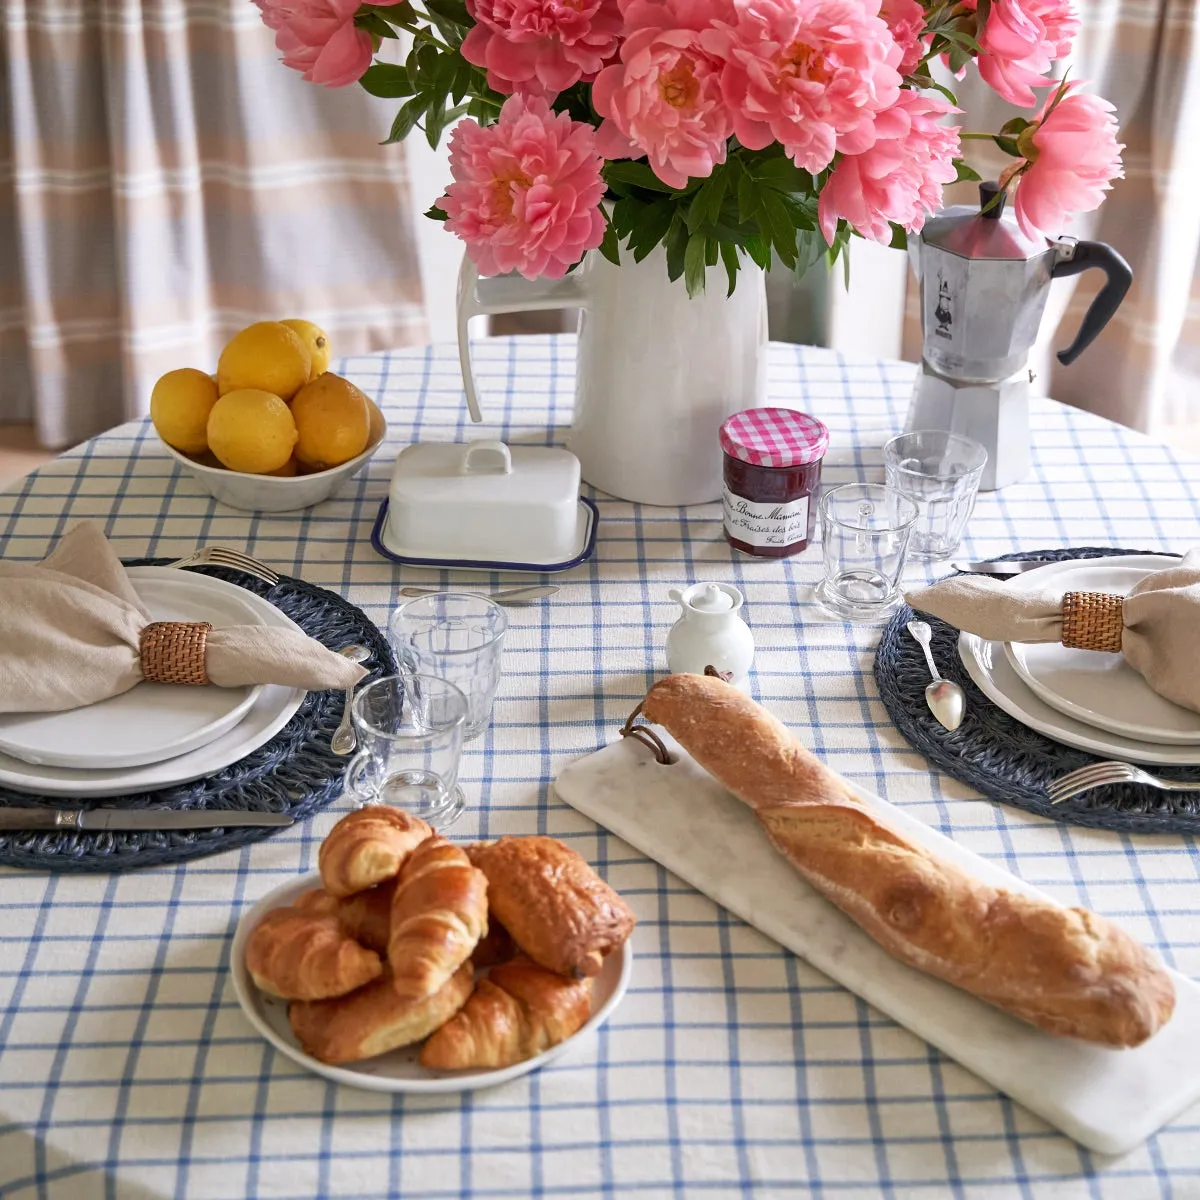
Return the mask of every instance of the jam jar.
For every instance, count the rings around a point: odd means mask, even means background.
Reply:
[[[825,425],[812,416],[786,408],[765,407],[745,410],[728,418],[720,428],[720,444],[724,454],[724,527],[729,544],[742,553],[763,557],[786,557],[805,550],[814,530],[821,463],[830,437]]]

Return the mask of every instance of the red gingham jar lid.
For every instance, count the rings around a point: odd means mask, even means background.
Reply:
[[[755,466],[785,468],[809,464],[822,458],[828,446],[829,432],[824,424],[808,414],[785,408],[764,407],[744,410],[728,418],[720,428],[720,444],[723,451],[735,459]]]

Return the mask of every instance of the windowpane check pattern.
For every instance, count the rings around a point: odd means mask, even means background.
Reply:
[[[1189,837],[1131,837],[1052,824],[990,803],[931,771],[890,725],[870,677],[877,631],[820,618],[809,597],[821,573],[819,547],[786,561],[732,560],[716,503],[684,510],[645,509],[597,495],[601,517],[595,558],[555,580],[563,590],[546,603],[513,610],[491,728],[465,747],[460,778],[470,805],[455,838],[547,833],[570,843],[626,896],[638,914],[632,989],[604,1029],[545,1071],[493,1090],[460,1096],[394,1097],[337,1088],[305,1072],[258,1039],[235,1005],[228,954],[238,915],[272,887],[316,866],[316,849],[341,807],[252,847],[183,866],[107,877],[0,872],[0,1188],[4,1200],[151,1197],[589,1197],[778,1196],[1122,1200],[1200,1195],[1200,1111],[1186,1113],[1143,1147],[1114,1163],[1090,1155],[556,799],[549,786],[561,765],[606,743],[665,665],[663,643],[678,611],[666,591],[699,580],[727,581],[742,589],[758,649],[751,689],[835,769],[1060,898],[1112,917],[1186,973],[1200,976],[1200,855]],[[476,354],[487,424],[468,425],[453,346],[351,358],[338,367],[380,401],[391,426],[385,449],[333,500],[300,514],[253,515],[218,506],[172,464],[146,424],[127,424],[59,458],[0,498],[0,554],[35,561],[80,517],[99,519],[124,556],[181,557],[202,543],[224,543],[350,598],[384,628],[402,585],[518,583],[520,578],[399,569],[376,555],[368,540],[396,452],[411,441],[497,436],[523,443],[561,442],[570,420],[574,340],[566,336],[488,340]],[[1026,482],[980,498],[960,552],[963,558],[1074,544],[1181,550],[1200,540],[1199,466],[1159,443],[1049,401],[1034,403],[1034,472]],[[905,364],[846,360],[826,350],[773,346],[770,401],[809,410],[831,429],[824,484],[882,480],[881,445],[902,426],[913,370]],[[933,577],[925,564],[910,565],[909,581]]]

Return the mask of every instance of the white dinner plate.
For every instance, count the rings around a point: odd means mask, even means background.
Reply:
[[[301,1050],[287,1019],[288,1002],[264,994],[254,985],[245,966],[245,945],[251,931],[269,910],[287,905],[305,891],[322,885],[318,871],[292,880],[272,890],[240,918],[231,950],[231,970],[235,992],[246,1016],[255,1029],[280,1052],[316,1074],[348,1086],[377,1092],[453,1093],[495,1086],[539,1069],[574,1046],[602,1024],[624,996],[630,978],[633,956],[629,942],[607,958],[601,971],[593,980],[592,1015],[576,1034],[539,1055],[511,1066],[492,1070],[436,1071],[419,1066],[420,1043],[360,1062],[334,1066],[320,1062]]]
[[[79,769],[109,769],[144,765],[179,756],[211,742],[240,722],[261,692],[261,687],[176,686],[141,682],[120,695],[69,711],[7,714],[0,717],[0,751],[31,764]],[[233,584],[210,577],[174,570],[161,576],[130,576],[134,587],[153,621],[208,622],[215,629],[264,624],[261,613],[244,599],[249,593]]]
[[[90,798],[147,792],[179,784],[210,775],[243,758],[278,733],[297,711],[306,694],[304,690],[274,685],[263,686],[242,720],[208,744],[176,757],[141,766],[87,770],[30,764],[0,752],[0,785],[22,792]],[[242,588],[242,598],[263,625],[299,629],[295,623],[267,601]],[[128,573],[139,589],[148,578],[179,574],[177,569],[160,567],[130,567]]]
[[[1004,647],[1010,663],[1027,686],[1049,705],[1085,724],[1143,742],[1200,745],[1200,715],[1159,696],[1121,655],[1069,648],[1056,643],[1024,644],[1011,643]],[[1125,595],[1147,575],[1165,569],[1162,557],[1122,556],[1098,562],[1067,561],[1051,564],[1017,576],[1004,585],[1012,591],[1025,595],[1048,587],[1056,591],[1094,591]]]
[[[1153,744],[1109,732],[1078,720],[1048,705],[1027,686],[1005,655],[1003,643],[986,641],[972,634],[961,633],[958,642],[959,654],[969,674],[981,691],[999,707],[1024,725],[1061,743],[1111,759],[1161,765],[1192,765],[1200,763],[1200,745]]]

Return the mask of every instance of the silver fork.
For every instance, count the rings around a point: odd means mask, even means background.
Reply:
[[[1132,783],[1154,787],[1165,791],[1200,792],[1200,783],[1163,780],[1133,765],[1118,761],[1106,761],[1093,764],[1069,773],[1053,781],[1046,791],[1052,805],[1057,805],[1086,791],[1102,786],[1119,783]]]
[[[188,556],[166,564],[167,567],[182,568],[200,566],[216,566],[241,572],[256,577],[272,586],[278,583],[280,578],[279,574],[266,564],[261,561],[230,548],[218,546],[200,548]]]

